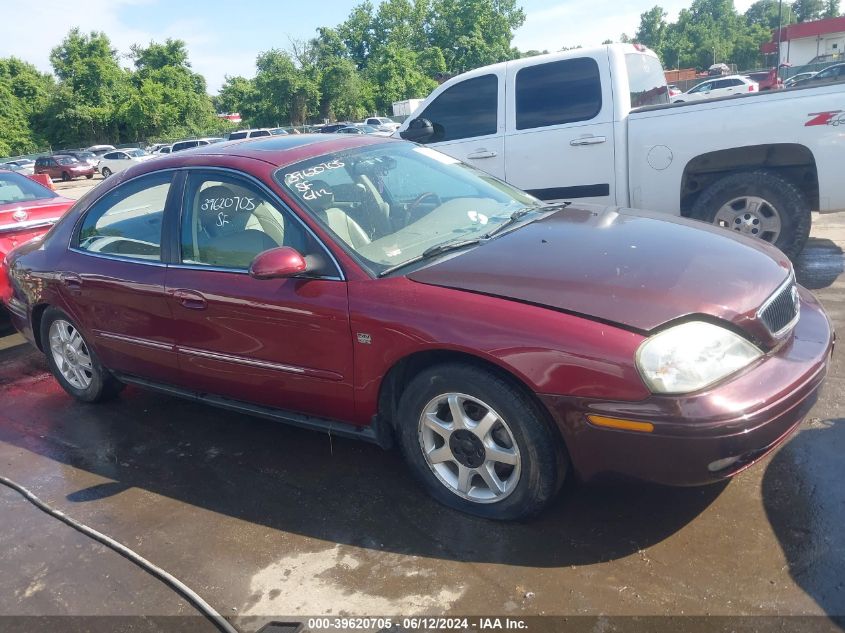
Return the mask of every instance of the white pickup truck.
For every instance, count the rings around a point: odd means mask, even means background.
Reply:
[[[480,68],[450,79],[433,91],[396,132],[402,137],[430,146],[503,179],[545,200],[581,199],[585,202],[643,208],[699,219],[772,242],[792,258],[801,251],[810,231],[810,210],[828,211],[845,210],[845,84],[757,93],[700,102],[669,105],[663,70],[655,53],[641,46],[620,44],[526,58]]]

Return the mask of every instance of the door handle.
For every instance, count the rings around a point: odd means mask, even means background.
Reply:
[[[469,159],[482,159],[496,157],[498,152],[493,151],[489,151],[484,148],[481,148],[472,153],[468,154],[467,157]]]
[[[172,292],[173,297],[177,299],[182,306],[189,309],[198,310],[204,310],[207,306],[207,302],[204,296],[200,293],[195,291],[182,289],[177,289]]]
[[[607,139],[603,136],[584,136],[571,140],[570,143],[571,146],[584,146],[605,143]]]
[[[82,280],[81,276],[75,273],[60,273],[59,278],[61,282],[70,294],[80,294],[82,290]]]

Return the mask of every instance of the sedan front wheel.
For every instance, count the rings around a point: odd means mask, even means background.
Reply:
[[[535,514],[544,508],[559,489],[566,471],[567,459],[560,437],[536,402],[515,385],[492,372],[471,365],[449,364],[430,368],[417,375],[406,388],[400,400],[397,433],[404,454],[415,474],[438,501],[461,511],[492,519],[519,519]]]

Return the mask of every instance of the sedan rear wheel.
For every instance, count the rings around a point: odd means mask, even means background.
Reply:
[[[62,387],[71,395],[83,402],[96,402],[112,398],[120,392],[124,385],[101,365],[96,355],[75,323],[62,311],[51,307],[46,310],[41,321],[41,339],[50,369]]]
[[[61,176],[61,180],[65,182],[67,182],[71,180],[71,178],[68,172],[62,172]]]
[[[110,169],[106,167],[104,167],[101,171],[102,175],[104,179],[109,177],[112,173]]]
[[[425,369],[407,385],[400,399],[397,421],[397,434],[403,453],[413,472],[433,497],[447,506],[485,518],[506,520],[523,518],[537,513],[549,503],[563,483],[568,461],[561,437],[540,406],[530,395],[506,377],[473,365],[447,364]]]

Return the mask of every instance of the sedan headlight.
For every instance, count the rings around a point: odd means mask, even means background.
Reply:
[[[652,392],[666,394],[686,393],[698,390],[710,385],[748,365],[761,356],[761,350],[747,340],[727,329],[707,322],[691,321],[665,330],[644,341],[638,350],[636,361],[641,375]]]

